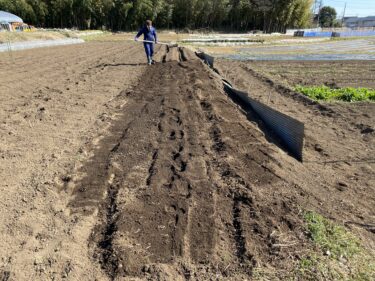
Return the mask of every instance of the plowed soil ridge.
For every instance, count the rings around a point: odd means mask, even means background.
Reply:
[[[91,244],[93,255],[113,281],[127,276],[151,278],[170,275],[185,278],[194,272],[196,279],[203,280],[217,274],[237,278],[251,274],[251,269],[265,258],[271,260],[266,252],[270,251],[277,255],[279,251],[267,239],[275,229],[280,227],[298,240],[298,231],[291,233],[297,218],[290,220],[290,228],[282,225],[295,204],[280,198],[253,191],[254,185],[260,186],[284,184],[267,165],[270,153],[275,151],[256,127],[248,122],[246,118],[225,95],[220,83],[198,59],[180,61],[189,56],[184,54],[184,50],[175,48],[176,52],[168,49],[166,55],[173,60],[150,67],[147,75],[137,87],[126,95],[127,103],[109,130],[109,134],[100,141],[93,157],[81,169],[89,171],[95,166],[95,171],[76,183],[75,196],[70,205],[73,212],[91,213],[98,207],[101,221],[93,232]],[[241,143],[242,149],[235,148]]]

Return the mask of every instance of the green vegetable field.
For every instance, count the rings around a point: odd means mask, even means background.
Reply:
[[[333,89],[326,86],[311,86],[307,87],[299,85],[295,87],[295,91],[299,92],[315,100],[330,101],[342,101],[346,102],[369,101],[375,101],[375,89],[361,88],[350,88],[352,87],[345,88]]]

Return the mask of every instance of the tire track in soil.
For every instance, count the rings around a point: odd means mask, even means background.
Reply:
[[[82,172],[87,175],[77,185],[75,198],[70,205],[74,211],[93,212],[96,206],[102,201],[104,196],[107,195],[106,204],[105,226],[100,228],[102,238],[98,243],[102,251],[100,258],[105,265],[106,270],[109,276],[113,277],[117,269],[117,261],[113,259],[113,251],[112,246],[113,235],[117,230],[117,213],[118,209],[116,201],[118,194],[118,190],[122,179],[117,175],[121,173],[121,169],[116,169],[121,165],[114,165],[121,162],[123,159],[116,157],[123,152],[124,139],[126,138],[129,129],[132,135],[132,129],[139,127],[144,127],[142,121],[150,122],[150,118],[140,118],[139,114],[131,114],[140,111],[142,115],[149,114],[148,105],[145,103],[144,107],[140,106],[141,102],[140,98],[134,97],[134,104],[128,104],[131,109],[130,115],[136,118],[135,124],[132,126],[133,121],[129,122],[124,126],[122,121],[129,118],[120,117],[119,121],[115,122],[110,130],[111,134],[105,138],[99,143],[98,148],[89,164],[84,167]],[[183,149],[182,141],[178,141],[178,152],[174,153],[172,157],[176,163],[177,168],[173,165],[169,166],[172,173],[170,178],[170,182],[165,185],[170,188],[179,177],[177,173],[177,169],[182,173],[186,168],[186,163],[182,160],[180,154]],[[178,114],[179,109],[172,108],[175,113],[172,117],[177,125],[176,130],[169,130],[169,141],[174,141],[183,139],[184,135],[183,130],[177,130],[182,124],[181,120]],[[158,150],[154,150],[152,160],[146,184],[151,185],[155,162],[157,162]],[[180,220],[178,212],[186,212],[181,207],[175,216],[175,226],[176,230]],[[173,239],[173,252],[178,248],[180,253],[182,251],[177,239]],[[161,134],[163,131],[161,121],[157,128]],[[159,96],[162,105],[165,99]],[[164,113],[163,111],[159,114],[162,119]],[[142,90],[134,95],[142,94]],[[146,102],[152,102],[148,97]],[[173,204],[172,208],[176,208]]]
[[[158,55],[159,59],[166,62],[151,66],[143,80],[132,92],[124,93],[128,102],[117,114],[107,136],[100,140],[90,160],[82,166],[81,172],[86,175],[75,183],[74,197],[70,203],[71,211],[94,215],[98,209],[99,220],[89,242],[92,255],[112,281],[129,276],[153,279],[172,275],[177,278],[189,279],[194,275],[197,280],[205,280],[214,276],[235,276],[239,274],[250,275],[261,254],[254,245],[254,241],[267,248],[267,239],[260,239],[248,225],[249,220],[261,220],[260,224],[276,225],[280,222],[266,222],[270,214],[258,206],[266,201],[253,191],[252,181],[253,173],[246,173],[249,167],[256,172],[264,172],[255,180],[261,185],[280,180],[263,167],[269,157],[258,151],[244,168],[238,165],[246,157],[227,142],[228,137],[237,145],[245,139],[256,142],[259,135],[245,131],[245,136],[239,136],[231,117],[240,123],[241,114],[221,91],[202,63],[184,49],[162,48]],[[262,211],[264,217],[258,216]]]
[[[198,96],[199,103],[206,114],[206,120],[208,125],[214,154],[210,156],[210,175],[218,189],[218,201],[217,205],[231,216],[218,212],[222,224],[217,225],[217,229],[224,228],[229,237],[227,244],[231,244],[230,240],[234,240],[236,261],[228,262],[226,266],[222,264],[221,272],[223,276],[240,272],[250,276],[254,267],[266,262],[279,268],[288,266],[288,262],[284,263],[288,258],[289,253],[281,252],[279,247],[275,246],[284,239],[279,233],[283,233],[291,239],[295,239],[296,244],[303,243],[303,231],[296,226],[303,224],[297,214],[298,210],[296,203],[298,195],[293,191],[289,191],[290,182],[276,173],[272,163],[281,164],[275,157],[276,150],[274,145],[270,144],[262,133],[242,116],[238,110],[235,115],[233,103],[223,94],[213,95],[209,89],[209,85],[199,83],[200,90]],[[288,190],[288,196],[283,195],[286,186]],[[230,263],[231,270],[226,269]],[[296,251],[296,249],[291,248],[290,252]],[[223,256],[229,251],[229,246]]]
[[[224,187],[226,197],[232,198],[221,205],[227,204],[227,209],[231,215],[231,216],[225,218],[227,228],[226,230],[230,235],[235,246],[233,250],[237,260],[235,268],[242,267],[247,274],[251,274],[252,268],[256,263],[246,246],[246,241],[245,236],[250,234],[245,232],[243,225],[244,222],[242,213],[246,211],[245,206],[250,207],[252,199],[249,196],[251,189],[239,175],[234,172],[225,160],[228,155],[227,150],[227,146],[222,137],[222,130],[218,124],[221,120],[213,108],[213,106],[209,100],[209,96],[205,97],[200,93],[203,93],[203,88],[198,93],[198,100],[206,119],[211,126],[208,130],[211,141],[212,148],[211,157],[211,178],[215,178],[216,178],[217,184]],[[214,174],[219,174],[215,177]]]

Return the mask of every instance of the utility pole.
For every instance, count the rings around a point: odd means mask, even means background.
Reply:
[[[345,2],[345,5],[343,13],[342,22],[342,27],[344,25],[344,21],[346,12],[347,2]]]
[[[316,12],[317,0],[314,1],[313,10],[313,14],[317,13]]]

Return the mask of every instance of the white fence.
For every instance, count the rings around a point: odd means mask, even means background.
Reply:
[[[33,41],[15,42],[10,44],[10,42],[6,43],[0,44],[0,52],[5,52],[10,50],[15,51],[13,50],[33,49],[31,48],[49,47],[53,46],[68,45],[84,43],[84,39],[59,39],[57,40],[37,40]]]

